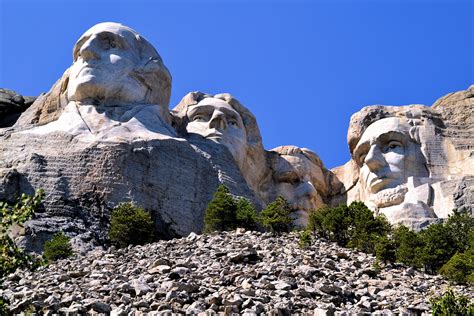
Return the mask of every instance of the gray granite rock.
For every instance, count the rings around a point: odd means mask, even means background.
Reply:
[[[0,128],[10,127],[14,124],[22,113],[35,101],[36,97],[31,97],[23,96],[19,94],[12,90],[0,88]]]
[[[293,314],[342,315],[368,313],[382,315],[403,313],[412,314],[430,313],[429,298],[444,292],[451,286],[439,276],[434,276],[397,264],[384,265],[378,274],[366,274],[375,261],[373,256],[342,248],[314,237],[311,246],[303,250],[298,247],[298,234],[293,233],[276,236],[266,233],[239,231],[210,235],[198,235],[121,249],[99,249],[39,268],[37,272],[19,271],[6,277],[0,288],[0,295],[6,300],[11,311],[17,313],[28,310],[45,311],[52,313],[110,313],[115,316],[135,313],[164,314],[169,313],[192,314],[211,313],[270,314],[280,315]],[[221,253],[245,253],[250,245],[261,259],[235,262],[225,259]],[[455,291],[474,299],[471,287],[453,286]],[[150,273],[152,268],[162,267],[165,262],[172,273]]]

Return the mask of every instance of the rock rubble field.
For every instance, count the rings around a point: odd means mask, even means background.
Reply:
[[[35,312],[48,315],[56,314],[67,315],[94,314],[131,315],[207,314],[286,315],[294,314],[323,315],[373,314],[377,315],[430,313],[429,298],[446,292],[450,285],[439,276],[432,276],[398,264],[382,265],[380,272],[374,268],[375,258],[370,255],[339,247],[335,244],[313,237],[312,246],[302,249],[298,246],[299,236],[297,232],[278,236],[238,229],[234,231],[210,235],[198,235],[191,233],[188,237],[121,249],[97,249],[84,256],[77,255],[69,259],[57,261],[34,272],[20,271],[10,275],[4,280],[0,293],[8,301],[12,313]],[[456,292],[474,298],[472,288],[461,286],[451,286]]]

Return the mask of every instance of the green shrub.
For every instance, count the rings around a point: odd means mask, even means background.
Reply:
[[[451,257],[449,261],[443,265],[439,271],[439,273],[446,277],[449,280],[455,283],[463,284],[467,284],[469,283],[474,284],[474,256],[472,252],[466,253],[457,253]]]
[[[455,294],[451,288],[442,296],[430,299],[432,307],[432,315],[436,316],[441,315],[463,316],[474,315],[474,304],[467,297],[460,295]]]
[[[305,231],[301,231],[299,235],[299,244],[300,248],[304,248],[302,249],[309,247],[311,244],[311,232],[308,230],[303,230]]]
[[[455,247],[455,251],[460,252],[464,252],[470,247],[473,242],[474,237],[474,219],[471,215],[467,210],[460,210],[454,209],[452,215],[450,215],[445,225],[449,231],[450,234]]]
[[[204,221],[204,232],[209,233],[215,231],[221,231],[232,230],[237,228],[237,203],[230,193],[228,188],[224,185],[220,185],[214,195],[214,197],[209,203],[205,212]]]
[[[347,246],[358,249],[367,253],[375,253],[375,247],[378,240],[382,237],[386,237],[391,229],[390,225],[384,216],[374,216],[373,212],[369,209],[361,202],[352,202],[348,208],[348,217],[345,221],[349,221],[347,235],[350,237]]]
[[[315,232],[320,236],[335,242],[341,246],[347,246],[348,242],[350,241],[348,228],[350,224],[348,208],[345,204],[334,208],[326,206],[310,213],[308,227],[310,230]]]
[[[254,230],[258,229],[258,215],[253,205],[248,199],[241,197],[239,199],[235,199],[230,193],[229,189],[225,185],[220,185],[217,189],[212,200],[208,204],[204,217],[204,232],[209,233],[215,231],[226,231],[235,229],[239,227],[250,230]]]
[[[44,256],[48,262],[55,261],[59,259],[64,259],[70,257],[73,253],[70,242],[70,238],[66,236],[63,232],[58,232],[60,233],[55,234],[52,239],[46,242],[44,246]]]
[[[237,211],[236,216],[237,226],[249,230],[258,230],[258,215],[255,209],[249,200],[241,197],[237,202]]]
[[[418,234],[412,230],[405,226],[401,225],[393,229],[393,238],[396,249],[395,251],[396,257],[396,261],[400,262],[407,265],[414,267],[422,267],[422,262],[420,256],[421,251],[422,243]]]
[[[10,205],[4,202],[0,202],[0,278],[2,278],[8,274],[13,272],[18,268],[26,268],[33,269],[41,265],[42,261],[35,258],[26,253],[19,247],[15,243],[9,236],[8,234],[13,225],[17,225],[21,227],[23,223],[32,217],[34,213],[39,207],[41,203],[43,195],[43,190],[39,189],[36,192],[34,196],[29,196],[24,193],[14,205]]]
[[[336,242],[341,246],[356,248],[362,251],[371,253],[375,253],[376,244],[380,237],[386,236],[391,231],[391,227],[385,217],[374,217],[373,212],[369,209],[361,202],[354,202],[349,205],[341,205],[334,208],[328,207],[324,207],[316,211],[310,212],[308,228],[316,233],[320,236]]]
[[[375,246],[375,252],[377,260],[382,262],[395,261],[396,257],[396,248],[394,243],[392,239],[391,239],[386,236],[381,236],[377,238]]]
[[[426,272],[434,274],[456,253],[456,244],[453,239],[450,229],[445,224],[433,224],[420,232],[419,234],[422,245],[419,257],[424,267]]]
[[[263,226],[269,230],[274,233],[289,232],[291,228],[292,219],[290,217],[291,210],[287,202],[283,197],[279,196],[275,201],[271,203],[261,212],[260,217],[261,222]]]
[[[141,245],[154,241],[154,223],[149,213],[144,210],[144,209],[136,207],[131,203],[120,203],[112,212],[109,233],[109,238],[111,243],[121,248],[131,245]]]

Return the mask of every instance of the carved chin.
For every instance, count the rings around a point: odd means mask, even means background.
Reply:
[[[397,186],[398,187],[382,190],[377,193],[372,195],[370,199],[378,208],[382,208],[400,204],[404,201],[405,195],[408,190],[405,184]]]

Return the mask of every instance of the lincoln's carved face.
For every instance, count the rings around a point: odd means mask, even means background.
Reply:
[[[378,199],[377,195],[388,189],[394,189],[407,182],[408,177],[413,176],[417,177],[422,176],[427,176],[424,157],[421,153],[419,144],[412,141],[409,135],[410,127],[407,123],[403,122],[398,118],[391,117],[379,120],[369,126],[365,131],[354,150],[353,157],[360,167],[359,180],[362,186],[365,197],[377,204]]]
[[[106,103],[134,103],[143,101],[147,92],[146,86],[131,75],[141,62],[139,45],[144,45],[137,40],[138,34],[128,27],[115,23],[101,23],[91,28],[83,34],[74,47],[74,63],[71,68],[68,86],[68,100],[73,101],[84,102],[91,101],[95,103],[106,101]]]
[[[289,155],[281,155],[274,165],[274,172],[273,176],[275,184],[275,193],[284,197],[288,202],[293,211],[292,216],[294,220],[293,224],[297,227],[303,228],[307,225],[308,221],[309,212],[323,205],[323,200],[316,189],[324,185],[324,177],[321,168],[301,153]]]
[[[235,110],[229,104],[222,100],[214,98],[205,98],[196,105],[189,106],[187,113],[187,117],[189,121],[186,127],[187,132],[191,135],[196,134],[208,139],[226,146],[240,165],[245,159],[247,143],[247,134],[240,114]]]

